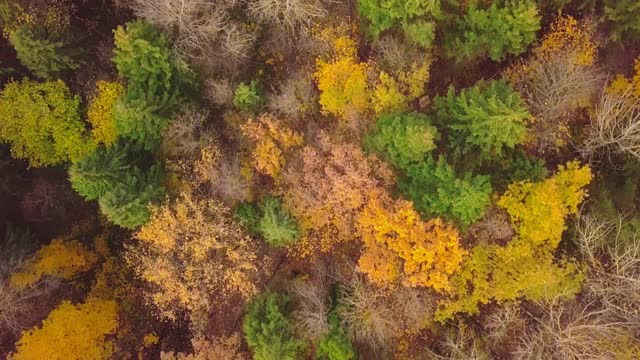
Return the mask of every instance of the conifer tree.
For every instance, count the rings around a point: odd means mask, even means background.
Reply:
[[[24,26],[19,27],[16,31],[11,32],[9,39],[16,52],[20,62],[37,76],[41,78],[49,80],[54,78],[61,73],[68,70],[76,70],[82,63],[81,57],[83,54],[81,48],[75,47],[69,40],[58,34],[47,34],[43,28],[37,27]]]
[[[445,40],[445,50],[450,57],[454,57],[459,60],[469,60],[486,56],[495,61],[503,60],[509,54],[518,55],[526,51],[528,45],[536,39],[536,33],[540,28],[541,18],[535,3],[531,0],[509,0],[505,2],[492,2],[488,9],[480,9],[476,3],[471,3],[467,13],[463,18],[459,19],[455,30],[448,35]]]
[[[449,146],[457,153],[467,153],[479,150],[485,158],[502,155],[506,148],[512,148],[523,141],[526,134],[526,123],[531,117],[518,93],[513,90],[503,79],[486,83],[481,82],[470,88],[464,90],[456,95],[454,87],[450,87],[446,96],[436,98],[435,103],[439,123],[449,129]]]

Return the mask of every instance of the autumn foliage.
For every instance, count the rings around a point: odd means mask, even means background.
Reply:
[[[374,192],[390,187],[392,175],[388,166],[373,155],[366,156],[358,146],[346,143],[334,143],[323,133],[317,139],[318,147],[307,145],[301,151],[301,167],[290,166],[284,180],[286,190],[284,198],[286,204],[298,220],[302,237],[297,249],[302,256],[313,254],[317,249],[328,253],[336,244],[355,239],[356,235],[354,231],[356,218]]]
[[[84,303],[77,305],[64,301],[50,313],[41,326],[25,332],[16,345],[16,352],[8,357],[13,360],[50,359],[54,360],[87,359],[110,359],[113,351],[112,342],[106,338],[116,331],[118,324],[117,304],[113,301],[106,301],[95,298],[90,298]]]
[[[358,269],[367,274],[370,280],[379,285],[390,285],[401,278],[403,285],[431,287],[437,291],[450,291],[449,277],[458,270],[465,251],[460,246],[458,233],[454,227],[438,218],[425,222],[420,219],[420,215],[413,209],[412,203],[402,200],[394,201],[383,196],[371,198],[357,220],[357,229],[364,243],[364,250],[358,262]]]
[[[284,153],[296,146],[302,145],[302,137],[296,132],[285,127],[282,122],[268,115],[263,115],[256,121],[249,119],[242,129],[245,135],[254,143],[252,153],[252,157],[253,163],[257,172],[271,177],[275,180],[279,180],[279,177],[285,162]]]
[[[151,208],[151,220],[136,233],[137,244],[129,249],[128,256],[129,262],[134,265],[139,276],[157,289],[149,295],[149,301],[157,307],[162,317],[175,318],[176,312],[182,309],[192,312],[206,311],[221,305],[235,297],[245,301],[257,292],[258,258],[256,244],[233,219],[229,209],[216,200],[208,199],[200,200],[185,192],[174,204],[169,203]]]

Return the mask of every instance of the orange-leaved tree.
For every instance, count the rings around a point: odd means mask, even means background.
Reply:
[[[380,286],[390,285],[400,278],[404,285],[414,287],[431,287],[437,291],[450,291],[449,277],[459,269],[465,251],[460,246],[458,233],[454,227],[438,218],[424,222],[414,209],[411,202],[402,200],[393,200],[385,194],[371,198],[357,219],[357,229],[364,243],[364,250],[358,262],[358,269],[367,274],[370,280]]]
[[[153,285],[156,290],[149,294],[149,300],[158,307],[162,316],[174,319],[178,310],[186,310],[192,313],[207,312],[215,307],[229,305],[227,301],[233,298],[246,300],[257,292],[258,264],[261,263],[257,256],[258,245],[234,220],[230,210],[217,200],[196,198],[184,191],[176,201],[151,208],[151,220],[136,233],[137,244],[129,248],[126,255],[129,262],[141,278]]]
[[[279,179],[281,171],[285,163],[285,158],[284,154],[293,147],[302,145],[302,136],[295,131],[286,127],[282,122],[268,114],[265,114],[259,117],[257,121],[250,119],[242,127],[244,134],[253,142],[252,156],[253,164],[258,173],[261,173],[269,176],[277,182]]]
[[[301,159],[300,164],[294,162],[287,169],[283,182],[285,186],[284,200],[286,205],[298,220],[301,232],[301,240],[294,249],[299,255],[304,256],[311,254],[318,250],[325,252],[331,251],[335,245],[342,242],[356,239],[355,226],[356,217],[367,203],[372,194],[389,188],[392,183],[393,175],[388,165],[373,155],[366,156],[359,146],[353,144],[332,142],[326,134],[322,133],[318,137],[317,146],[307,145],[300,152]]]

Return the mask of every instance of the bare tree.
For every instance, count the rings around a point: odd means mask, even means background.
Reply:
[[[611,152],[630,155],[640,160],[640,99],[634,95],[631,87],[622,93],[608,93],[604,90],[598,106],[592,118],[586,140],[579,150],[580,150],[584,157],[589,158],[602,153],[609,156]]]
[[[174,44],[176,52],[181,55],[198,58],[206,55],[218,41],[222,32],[227,26],[230,20],[227,12],[229,4],[225,1],[205,0],[132,0],[131,6],[138,16],[174,35]]]
[[[590,266],[585,285],[585,294],[601,304],[603,308],[620,320],[632,325],[635,329],[640,330],[640,242],[637,237],[630,239],[621,236],[625,224],[622,218],[617,224],[591,215],[583,215],[576,228],[578,246],[584,258]]]
[[[278,27],[290,33],[294,33],[299,25],[309,25],[317,18],[326,16],[327,12],[321,2],[317,0],[253,0],[248,3],[248,10],[251,15],[260,22],[273,24]]]
[[[624,344],[629,341],[633,341],[632,334],[629,330],[628,323],[614,320],[610,317],[607,309],[603,309],[593,303],[581,304],[577,302],[566,303],[557,298],[542,301],[536,304],[536,314],[529,314],[530,325],[519,337],[519,345],[513,354],[516,359],[557,359],[561,360],[590,359],[610,359],[621,358],[620,355],[625,351]]]
[[[328,315],[329,313],[329,298],[328,285],[324,276],[317,276],[313,279],[307,280],[295,279],[291,285],[291,290],[296,300],[296,307],[292,314],[295,321],[296,328],[300,331],[304,338],[315,343],[323,335],[329,331]]]
[[[383,350],[389,346],[390,342],[397,334],[399,327],[398,310],[393,301],[388,298],[384,290],[368,283],[366,279],[356,272],[354,268],[338,273],[338,280],[343,286],[340,300],[341,304],[338,311],[344,327],[356,341],[378,351]]]
[[[208,111],[199,109],[194,106],[189,106],[179,113],[165,132],[163,139],[163,147],[169,157],[176,158],[190,158],[196,155],[203,145],[200,139],[200,133],[203,125],[208,117]]]

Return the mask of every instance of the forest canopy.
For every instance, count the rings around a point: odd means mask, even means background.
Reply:
[[[640,4],[635,0],[103,0],[0,0],[0,358],[68,360],[103,359],[219,360],[598,359],[640,359]]]

